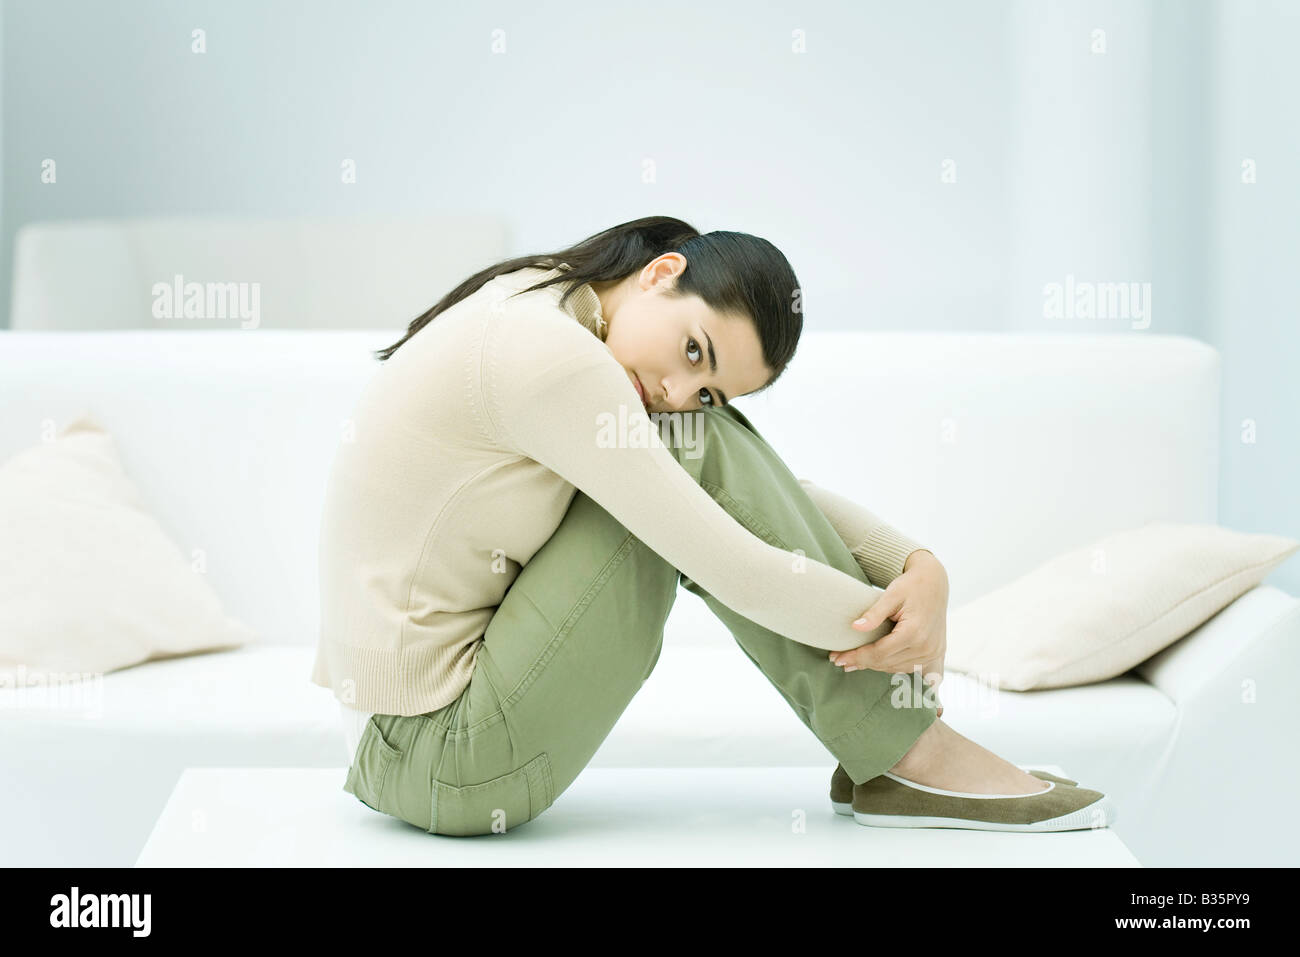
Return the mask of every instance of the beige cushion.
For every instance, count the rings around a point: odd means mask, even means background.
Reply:
[[[1154,523],[1120,532],[1059,556],[1004,586],[949,612],[945,669],[972,674],[991,686],[1020,691],[1088,684],[1119,676],[1181,638],[1257,584],[1300,547],[1300,541],[1275,535],[1241,533],[1213,525]]]
[[[160,657],[239,646],[256,637],[242,624],[227,617],[213,589],[145,508],[138,490],[124,472],[111,436],[85,415],[50,440],[20,452],[0,466],[0,684],[19,685],[71,680],[50,674],[105,673]]]

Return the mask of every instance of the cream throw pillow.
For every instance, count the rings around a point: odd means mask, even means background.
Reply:
[[[123,471],[112,437],[85,415],[67,426],[54,440],[23,450],[0,466],[0,685],[28,684],[34,670],[46,681],[58,680],[47,673],[107,673],[159,657],[238,647],[256,637],[246,626],[226,616],[214,591],[145,509],[139,491]]]
[[[1002,587],[949,612],[945,669],[968,673],[1005,690],[1025,691],[1088,684],[1121,675],[1181,638],[1257,584],[1300,547],[1300,541],[1275,535],[1239,533],[1216,525],[1148,523],[1062,555]]]

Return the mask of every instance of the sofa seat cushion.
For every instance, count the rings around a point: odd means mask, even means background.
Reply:
[[[0,865],[129,866],[146,840],[181,771],[187,767],[345,767],[348,763],[335,697],[309,681],[314,649],[304,646],[251,644],[235,650],[153,662],[102,676],[99,692],[88,692],[77,707],[40,705],[11,689],[0,690],[0,763],[21,786],[0,790],[0,819],[28,822],[2,842]],[[657,666],[591,762],[592,767],[667,766],[824,766],[828,783],[835,762],[740,649],[677,641],[669,634]],[[1000,692],[992,700],[964,675],[949,674],[943,683],[944,719],[963,734],[1018,764],[1060,764],[1075,778],[1100,785],[1122,800],[1157,766],[1175,725],[1174,706],[1159,690],[1131,675],[1093,686],[1030,693]],[[719,685],[728,688],[726,709],[716,706]]]

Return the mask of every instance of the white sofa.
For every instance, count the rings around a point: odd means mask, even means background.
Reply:
[[[204,549],[208,579],[232,614],[256,629],[260,641],[242,649],[147,663],[103,676],[101,712],[93,719],[0,701],[1,864],[132,865],[181,770],[188,766],[346,766],[347,758],[333,695],[309,682],[318,619],[317,534],[324,484],[341,428],[367,378],[379,368],[370,353],[400,337],[397,329],[0,332],[0,458],[40,441],[41,428],[90,409],[114,434],[128,471],[184,554]],[[812,332],[783,380],[768,392],[738,402],[797,473],[857,499],[934,550],[950,571],[952,609],[1062,551],[1149,520],[1216,522],[1220,359],[1207,345],[1182,337]],[[1250,591],[1191,634],[1128,674],[1091,686],[989,697],[971,678],[949,671],[943,685],[944,717],[957,730],[1018,764],[1050,764],[1113,795],[1120,806],[1116,830],[1145,866],[1295,863],[1296,834],[1253,812],[1264,795],[1295,793],[1300,771],[1274,755],[1289,734],[1289,686],[1300,658],[1300,600],[1266,583]],[[697,597],[682,590],[670,621],[658,667],[593,760],[593,766],[817,765],[829,776],[835,763]],[[1260,682],[1257,705],[1236,706],[1246,677]],[[710,690],[730,686],[726,709]]]

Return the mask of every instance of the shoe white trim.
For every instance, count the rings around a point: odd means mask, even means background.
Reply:
[[[1052,781],[1047,781],[1048,787],[1040,791],[1023,794],[988,794],[954,791],[923,785],[903,778],[886,770],[884,776],[907,787],[939,795],[966,798],[993,799],[1022,798],[1036,797],[1048,793],[1054,789],[1058,782]]]
[[[877,815],[853,811],[853,816],[857,823],[866,826],[901,828],[946,828],[1020,832],[1024,833],[1052,831],[1094,830],[1112,827],[1117,819],[1116,807],[1108,798],[1101,798],[1091,804],[1052,819],[1026,824],[1015,824],[981,821],[976,819],[890,815]],[[1098,811],[1101,812],[1102,823],[1097,823]]]

